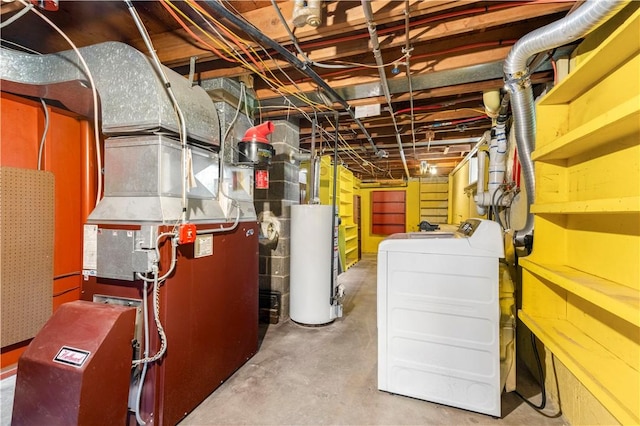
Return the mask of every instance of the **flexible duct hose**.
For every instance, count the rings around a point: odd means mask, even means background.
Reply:
[[[511,94],[511,99],[519,160],[521,164],[525,187],[527,194],[527,220],[524,228],[514,233],[514,245],[521,247],[531,240],[533,235],[533,215],[530,210],[535,200],[535,177],[533,161],[530,156],[535,146],[535,109],[533,95],[527,62],[532,55],[563,45],[582,37],[592,31],[623,7],[627,2],[616,0],[589,0],[573,13],[560,20],[540,28],[528,34],[522,38],[514,45],[505,61],[504,68],[506,87]]]

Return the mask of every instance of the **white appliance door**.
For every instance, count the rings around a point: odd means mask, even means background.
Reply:
[[[378,360],[384,360],[379,372],[379,388],[386,391],[500,417],[501,413],[500,398],[500,379],[498,273],[498,258],[412,253],[396,251],[387,253],[386,272],[386,294],[382,295],[387,307],[379,306],[379,321],[386,332],[379,347],[382,352]]]

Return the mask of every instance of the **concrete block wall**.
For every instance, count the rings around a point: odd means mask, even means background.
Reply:
[[[299,165],[291,163],[289,154],[293,151],[297,152],[299,147],[299,127],[297,122],[283,121],[274,121],[275,130],[270,137],[275,153],[269,172],[269,189],[255,189],[254,202],[259,221],[266,220],[272,223],[277,230],[278,236],[277,241],[261,239],[260,245],[259,280],[260,290],[277,291],[281,293],[281,309],[280,322],[286,321],[289,317],[290,261],[290,231],[291,205],[299,204],[300,192],[300,186],[298,182],[299,170]]]

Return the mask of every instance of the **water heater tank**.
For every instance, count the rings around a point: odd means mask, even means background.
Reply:
[[[290,304],[290,315],[292,320],[299,323],[309,325],[320,325],[330,323],[335,317],[335,310],[330,301],[332,291],[332,273],[331,269],[332,247],[332,206],[326,205],[292,205],[291,210]]]

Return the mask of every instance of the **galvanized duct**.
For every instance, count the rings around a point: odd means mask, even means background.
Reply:
[[[93,75],[100,98],[102,130],[105,135],[136,134],[167,131],[178,134],[180,128],[174,108],[150,61],[144,54],[125,44],[116,42],[108,42],[79,49]],[[57,100],[73,111],[85,116],[92,116],[91,95],[85,83],[87,78],[76,54],[72,51],[43,55],[35,55],[2,48],[0,52],[0,78],[3,91],[24,95]],[[188,140],[208,145],[219,145],[219,128],[214,105],[205,91],[196,85],[192,87],[186,79],[168,68],[164,68],[165,73],[185,116]],[[78,96],[84,89],[86,97]]]
[[[522,38],[514,45],[504,63],[504,69],[506,88],[511,94],[511,99],[518,154],[522,169],[527,196],[527,220],[524,228],[515,232],[514,237],[514,244],[519,247],[532,244],[533,230],[533,215],[530,209],[535,200],[535,177],[533,161],[531,155],[535,146],[535,108],[529,70],[526,63],[534,54],[561,46],[584,36],[593,30],[624,6],[625,2],[617,0],[589,0],[573,13],[562,19],[533,31]]]

